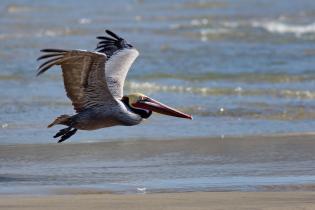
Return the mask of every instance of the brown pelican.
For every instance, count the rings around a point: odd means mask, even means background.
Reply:
[[[52,49],[44,49],[40,51],[45,53],[36,60],[48,59],[39,66],[37,76],[42,74],[54,65],[60,65],[62,70],[64,85],[68,97],[71,101],[76,113],[74,116],[66,115],[62,115],[58,117],[48,126],[49,128],[57,124],[68,126],[60,131],[53,138],[61,137],[58,143],[62,142],[76,133],[78,129],[83,130],[92,130],[119,125],[131,126],[139,124],[142,120],[151,117],[152,111],[162,114],[183,118],[192,119],[192,116],[165,105],[141,93],[134,93],[129,95],[123,96],[123,88],[125,79],[129,69],[139,53],[135,48],[124,39],[109,30],[105,30],[109,36],[104,36],[96,37],[100,40],[95,51]]]

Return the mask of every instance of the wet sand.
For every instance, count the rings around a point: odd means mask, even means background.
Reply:
[[[315,147],[314,134],[293,134],[266,136],[211,138],[200,138],[169,140],[136,140],[78,144],[69,141],[63,144],[21,145],[1,145],[0,150],[0,160],[1,164],[0,179],[0,194],[27,195],[46,194],[59,188],[87,188],[118,193],[138,193],[138,188],[146,188],[147,193],[185,192],[250,191],[314,191],[315,175],[315,162],[314,151]]]
[[[270,210],[274,209],[293,210],[299,209],[308,210],[315,209],[315,192],[199,192],[177,193],[138,194],[127,194],[123,195],[111,194],[93,194],[93,192],[88,192],[92,194],[55,195],[47,196],[29,196],[25,197],[17,196],[4,196],[0,197],[0,209],[21,210],[40,210],[44,209],[49,210],[59,209],[70,210],[102,209],[113,210],[123,209],[136,210],[174,210],[179,209],[183,210],[190,209],[200,210],[207,209],[226,209],[241,210],[248,209],[255,210],[266,209]]]

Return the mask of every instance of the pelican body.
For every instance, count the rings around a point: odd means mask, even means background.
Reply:
[[[183,118],[192,119],[192,116],[165,105],[141,93],[134,93],[129,95],[123,96],[123,88],[125,79],[131,66],[140,53],[135,48],[124,39],[109,30],[104,31],[110,36],[104,36],[96,37],[100,40],[95,51],[52,49],[44,49],[40,51],[44,53],[37,60],[45,60],[38,68],[37,76],[42,74],[55,65],[60,65],[62,70],[64,85],[68,97],[71,101],[76,113],[75,115],[62,115],[56,118],[52,123],[48,125],[49,128],[58,124],[68,126],[57,133],[54,138],[60,137],[58,143],[62,142],[69,138],[79,130],[93,130],[120,125],[131,126],[139,124],[142,120],[150,117],[153,112]]]

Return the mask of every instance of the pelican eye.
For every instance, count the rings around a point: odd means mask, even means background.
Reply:
[[[140,97],[139,101],[144,102],[148,102],[150,100],[146,97]]]

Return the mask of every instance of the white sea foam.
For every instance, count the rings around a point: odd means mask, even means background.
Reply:
[[[193,27],[194,26],[207,25],[209,23],[208,19],[204,18],[202,19],[192,19],[190,23]]]
[[[289,33],[293,34],[298,37],[299,37],[305,34],[310,34],[315,33],[315,22],[308,24],[291,24],[283,22],[283,21],[287,20],[282,16],[276,20],[265,20],[243,21],[226,21],[221,23],[222,27],[226,29],[237,29],[241,27],[246,27],[261,28],[271,33],[284,34],[289,34]]]
[[[315,22],[310,24],[304,25],[288,24],[278,21],[255,21],[251,22],[251,24],[252,27],[257,27],[262,28],[266,30],[271,33],[277,33],[281,34],[290,33],[297,35],[295,36],[300,36],[304,34],[313,33],[315,33]]]
[[[91,23],[91,19],[89,18],[81,18],[78,20],[79,24],[90,24]]]
[[[261,28],[271,33],[282,34],[293,34],[298,37],[307,34],[315,34],[315,22],[307,24],[297,24],[289,23],[285,22],[285,18],[281,16],[280,18],[272,20],[243,20],[229,21],[225,21],[218,23],[213,23],[209,27],[209,19],[192,19],[189,23],[181,24],[174,24],[170,25],[170,29],[174,29],[189,28],[189,26],[200,27],[199,31],[202,38],[200,39],[204,40],[207,35],[222,34],[226,34],[233,33],[233,31],[237,30],[244,27],[247,28]]]
[[[4,123],[0,126],[3,128],[7,128],[8,126],[8,124],[6,123]]]
[[[262,95],[267,95],[286,98],[298,98],[311,99],[315,99],[315,92],[307,90],[292,90],[282,89],[284,90],[272,89],[268,90],[262,89],[244,89],[240,87],[232,88],[221,88],[199,87],[182,86],[170,85],[163,85],[155,83],[147,82],[142,83],[134,82],[127,82],[126,87],[132,91],[166,92],[190,93],[203,95],[207,96],[208,95],[247,95],[251,96]]]

